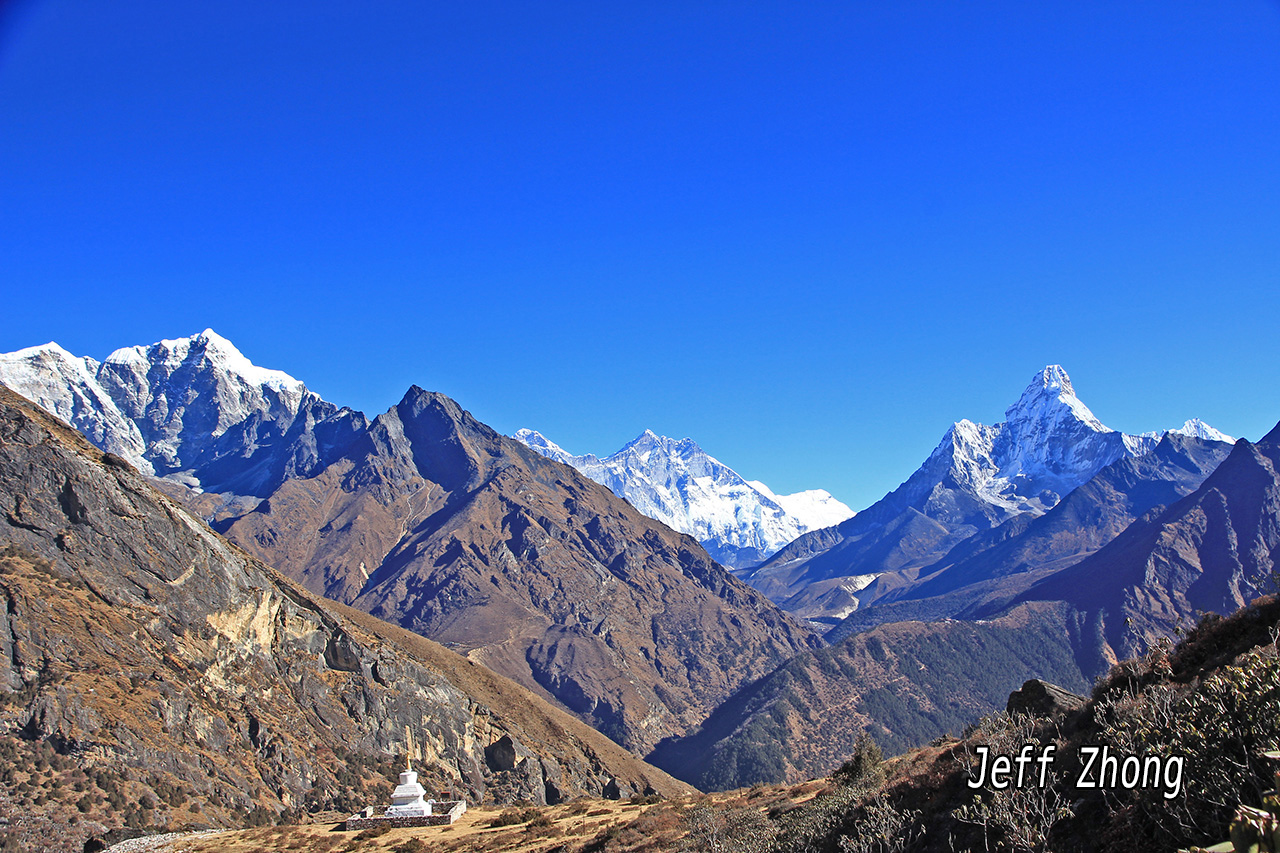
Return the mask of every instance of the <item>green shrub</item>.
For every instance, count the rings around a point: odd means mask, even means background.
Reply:
[[[852,757],[843,763],[832,775],[832,779],[841,785],[855,785],[860,784],[866,787],[877,787],[884,778],[883,754],[877,743],[868,733],[864,732],[855,740]]]

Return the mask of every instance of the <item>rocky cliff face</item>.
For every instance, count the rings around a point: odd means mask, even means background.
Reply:
[[[549,800],[607,789],[677,791],[679,785],[525,690],[422,638],[306,592],[239,550],[163,495],[122,458],[96,450],[77,433],[5,389],[0,389],[0,642],[0,722],[16,743],[45,743],[97,774],[100,796],[88,804],[107,823],[136,819],[158,825],[235,823],[252,809],[357,807],[388,793],[389,756],[404,755],[408,725],[422,748],[417,762],[431,785],[481,796]],[[145,794],[156,806],[143,816],[135,807]],[[490,753],[485,750],[501,740],[511,748]]]
[[[379,417],[343,457],[311,477],[288,480],[255,510],[226,522],[226,534],[307,586],[444,643],[556,701],[624,745],[640,751],[695,724],[727,694],[819,641],[714,562],[695,540],[652,521],[604,487],[480,423],[445,396],[413,388],[397,406]]]

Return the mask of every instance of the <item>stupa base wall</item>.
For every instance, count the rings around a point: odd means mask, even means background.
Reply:
[[[429,816],[401,817],[352,815],[344,823],[344,829],[350,831],[381,827],[398,828],[449,825],[455,822],[466,809],[466,802],[438,802],[433,804],[433,814]]]

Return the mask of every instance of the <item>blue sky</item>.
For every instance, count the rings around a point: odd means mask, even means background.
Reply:
[[[1228,432],[1257,440],[1279,420],[1280,335],[1280,4],[1275,2],[731,3],[198,3],[29,0],[0,4],[0,352],[55,339],[75,353],[102,357],[116,347],[217,329],[259,364],[289,371],[328,399],[375,414],[394,404],[411,383],[447,393],[498,430],[535,427],[574,452],[610,452],[645,429],[697,439],[712,455],[781,492],[821,486],[860,509],[903,481],[959,417],[994,423],[1041,366],[1065,364],[1081,397],[1107,425],[1135,433],[1200,417]]]

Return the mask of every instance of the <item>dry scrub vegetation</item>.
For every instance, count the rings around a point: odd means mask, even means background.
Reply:
[[[316,851],[320,853],[503,853],[642,853],[682,849],[692,838],[707,840],[716,831],[709,826],[725,816],[751,812],[761,824],[769,823],[769,814],[781,814],[810,799],[822,783],[790,788],[759,788],[719,795],[665,800],[654,797],[636,797],[625,801],[581,800],[558,806],[486,806],[470,809],[453,826],[342,831],[336,822],[321,822],[310,825],[266,827],[185,839],[171,846],[174,853],[263,853],[267,851]]]

